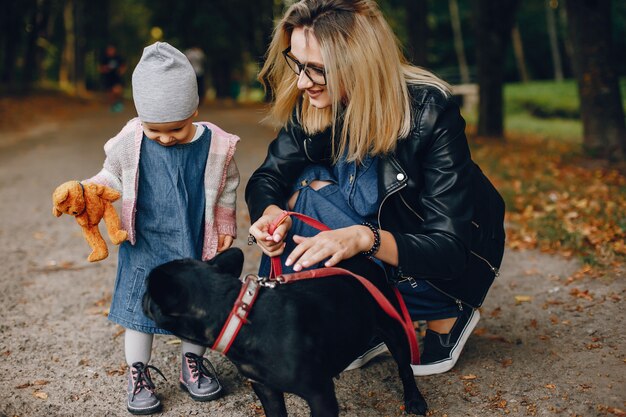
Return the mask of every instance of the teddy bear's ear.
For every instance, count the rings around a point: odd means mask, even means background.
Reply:
[[[61,186],[54,191],[52,198],[53,202],[53,214],[57,217],[61,216],[62,212],[60,212],[57,208],[59,205],[66,201],[69,196],[69,189],[65,187]]]

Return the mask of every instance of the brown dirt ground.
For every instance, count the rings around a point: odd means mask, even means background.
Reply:
[[[115,249],[103,263],[91,264],[85,260],[88,250],[73,219],[67,217],[55,218],[51,215],[50,196],[54,187],[63,181],[91,176],[102,164],[104,141],[113,135],[132,114],[132,104],[122,113],[110,114],[102,105],[89,101],[45,97],[20,101],[0,98],[0,318],[0,416],[125,416],[125,377],[122,329],[105,320],[116,269]],[[623,302],[626,291],[623,276],[571,280],[580,266],[576,261],[532,251],[507,251],[501,273],[482,308],[482,319],[454,370],[445,374],[416,379],[429,404],[431,416],[626,416],[626,343]],[[179,345],[175,337],[156,337],[152,363],[163,370],[169,381],[154,378],[164,403],[163,416],[209,415],[253,417],[262,415],[260,404],[249,386],[229,361],[213,352],[208,354],[220,373],[228,394],[210,403],[195,403],[177,388]],[[402,416],[401,388],[392,359],[384,354],[362,369],[344,373],[335,383],[342,416]],[[210,120],[242,137],[237,156],[244,185],[253,169],[260,163],[273,132],[260,123],[264,109],[256,107],[210,106],[202,109],[200,119]],[[244,244],[248,220],[241,186],[238,212],[240,235],[235,244],[246,251],[245,272],[254,272],[260,254]],[[288,395],[288,409],[292,416],[308,416],[308,408],[300,399]]]

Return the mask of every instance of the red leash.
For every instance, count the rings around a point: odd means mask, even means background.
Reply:
[[[288,274],[282,274],[282,267],[280,256],[271,257],[271,267],[269,280],[281,283],[288,283],[305,279],[318,278],[341,275],[346,276],[350,276],[356,279],[367,289],[377,302],[382,309],[391,317],[396,320],[402,325],[409,342],[411,353],[411,364],[420,364],[419,349],[415,330],[404,300],[396,287],[392,287],[400,306],[400,310],[401,316],[396,309],[378,288],[365,278],[346,269],[334,267],[329,267],[321,268]],[[272,235],[275,230],[287,217],[292,216],[321,231],[327,231],[332,229],[315,219],[300,213],[287,211],[283,211],[283,213],[275,219],[270,226],[268,232]]]

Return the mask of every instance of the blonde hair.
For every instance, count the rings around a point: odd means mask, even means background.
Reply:
[[[309,135],[332,126],[333,136],[339,135],[338,148],[333,147],[334,159],[345,154],[348,161],[362,161],[367,154],[378,155],[393,151],[398,140],[409,135],[411,124],[411,108],[408,85],[416,84],[433,86],[445,94],[449,94],[449,86],[429,71],[409,64],[403,56],[396,38],[375,2],[371,0],[301,0],[290,7],[275,29],[259,79],[265,87],[271,89],[273,100],[269,116],[277,125],[285,125],[294,115]],[[313,107],[297,87],[297,79],[282,57],[282,51],[290,45],[291,35],[295,28],[304,28],[311,31],[319,43],[326,72],[327,87],[331,95],[332,105],[321,110]]]

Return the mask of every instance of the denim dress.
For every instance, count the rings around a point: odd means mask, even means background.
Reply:
[[[333,166],[313,165],[307,167],[296,182],[291,194],[299,192],[293,211],[313,217],[333,229],[351,226],[366,221],[378,227],[377,216],[381,198],[378,193],[378,157],[367,156],[362,163],[349,162],[342,158]],[[425,281],[417,280],[411,283],[405,281],[398,284],[398,288],[401,293],[413,320],[432,320],[441,318],[456,317],[458,311],[454,300],[436,290]],[[316,235],[320,231],[294,218],[291,228],[285,241],[286,246],[281,258],[283,273],[293,273],[292,267],[285,266],[285,261],[296,245],[293,239],[293,234],[308,237]],[[258,275],[267,276],[270,270],[270,259],[263,255]],[[330,184],[316,190],[308,186],[314,180],[328,181]],[[373,260],[381,266],[381,273],[385,273],[383,267],[392,268],[378,260]],[[324,268],[323,262],[304,269]]]
[[[142,308],[142,298],[146,288],[146,279],[150,271],[157,266],[172,260],[183,258],[201,259],[204,236],[204,217],[205,207],[204,176],[211,139],[211,131],[199,125],[198,129],[204,129],[200,137],[192,142],[165,147],[144,136],[142,140],[139,165],[137,205],[135,214],[136,242],[134,246],[125,241],[120,247],[119,252],[117,276],[109,316],[110,320],[126,328],[146,333],[159,334],[171,334],[157,327],[155,323],[144,315]]]

